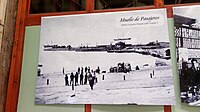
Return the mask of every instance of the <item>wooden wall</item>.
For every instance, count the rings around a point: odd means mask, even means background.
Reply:
[[[8,83],[9,72],[10,70],[11,57],[13,45],[14,44],[13,41],[14,37],[15,25],[17,9],[17,1],[19,0],[0,0],[0,112],[5,112],[6,98]]]
[[[5,14],[6,8],[7,0],[0,0],[0,51],[1,53],[2,43],[3,32],[4,26]],[[4,108],[5,104],[4,106],[5,102],[5,97],[4,99],[5,95],[4,92],[5,90],[3,86],[4,86],[4,83],[2,82],[4,79],[4,78],[3,74],[0,74],[0,112],[3,112]],[[1,61],[0,64],[2,64]]]
[[[0,46],[3,45],[1,44],[2,42],[2,38],[3,32],[4,22],[5,16],[6,6],[7,0],[0,0]],[[0,51],[1,51],[1,47],[0,47]]]

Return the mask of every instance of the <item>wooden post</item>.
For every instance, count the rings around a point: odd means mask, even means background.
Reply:
[[[83,112],[91,112],[91,104],[85,104],[85,111]]]
[[[150,73],[150,78],[152,78],[152,73]]]
[[[172,112],[171,107],[170,105],[165,105],[164,108],[164,112]]]
[[[86,10],[87,12],[91,12],[94,11],[94,0],[86,0]]]
[[[47,85],[49,85],[49,79],[47,79]]]
[[[4,25],[2,21],[2,19],[0,19],[0,53],[1,51],[2,41],[3,31]],[[1,9],[0,8],[0,10],[1,10]]]
[[[94,3],[95,5],[94,0],[86,0],[86,10],[87,12],[91,12],[94,11]],[[91,112],[91,104],[85,104],[85,112]],[[104,80],[104,75],[103,78]]]
[[[169,18],[173,18],[173,6],[166,6],[167,10],[167,17]]]
[[[1,0],[0,5],[0,52],[1,50],[2,43],[2,39],[4,24],[5,14],[6,8],[7,0]]]
[[[5,110],[5,101],[7,86],[8,77],[8,73],[5,73],[9,71],[7,70],[4,71],[2,57],[3,54],[0,54],[0,59],[1,57],[0,62],[0,86],[1,84],[0,89],[0,112],[4,112]],[[3,36],[4,22],[5,16],[5,12],[6,8],[7,0],[4,0],[0,1],[0,53],[6,52],[3,50],[2,52],[1,49],[2,47],[3,49],[2,45],[3,39],[2,41]]]
[[[156,7],[159,6],[163,6],[164,4],[164,0],[154,0],[154,4]]]
[[[9,72],[10,68],[11,58],[13,43],[15,27],[15,23],[16,19],[15,20],[17,9],[17,0],[2,0],[0,3],[0,20],[1,26],[0,24],[1,29],[0,34],[0,86],[1,84],[0,89],[0,112],[5,112],[6,102],[6,98],[8,83]]]
[[[15,24],[13,20],[8,21],[7,26],[8,24],[9,28],[7,31],[11,31],[9,30],[13,28],[14,32],[8,32],[8,35],[14,34],[13,46],[11,47],[12,49],[12,55],[10,68],[9,75],[8,87],[7,89],[6,104],[5,111],[8,112],[17,112],[17,107],[19,91],[20,81],[21,72],[22,62],[23,50],[23,46],[25,30],[25,20],[27,16],[28,12],[27,10],[28,6],[28,0],[9,0],[7,7],[8,7],[7,11],[8,11],[6,14],[10,15],[11,20],[12,19],[16,19],[16,23]],[[10,39],[6,39],[6,41],[8,40],[12,40]],[[17,16],[15,15],[16,13],[17,10]],[[8,55],[9,59],[10,61],[10,57]],[[13,39],[13,35],[12,35],[12,39]],[[12,14],[14,16],[11,16]],[[9,43],[11,42],[9,41],[8,41]],[[6,18],[8,17],[7,15]]]

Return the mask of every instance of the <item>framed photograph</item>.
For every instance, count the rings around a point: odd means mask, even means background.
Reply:
[[[174,105],[175,101],[174,94],[174,90],[170,52],[168,29],[166,13],[166,9],[162,8],[161,9],[157,9],[134,11],[86,14],[49,17],[42,18],[41,29],[40,48],[37,79],[35,100],[35,104],[122,104],[145,105]]]
[[[200,21],[200,15],[196,13],[200,12],[200,5],[193,5],[195,6],[191,6],[175,7],[173,8],[174,16],[174,22],[175,26],[174,27],[175,31],[176,47],[177,51],[178,71],[179,71],[180,83],[181,99],[183,103],[186,103],[192,106],[200,106],[200,63],[200,24],[199,19]]]

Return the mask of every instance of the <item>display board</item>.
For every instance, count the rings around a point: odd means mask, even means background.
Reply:
[[[180,84],[181,98],[183,103],[186,103],[193,106],[200,106],[200,91],[199,93],[200,85],[200,57],[200,24],[199,19],[200,21],[200,15],[196,13],[200,12],[200,6],[198,5],[194,6],[174,7],[173,11],[174,13],[175,33],[176,42],[177,54],[178,68],[180,79]]]
[[[38,69],[36,88],[36,104],[122,104],[145,105],[174,105],[174,91],[169,43],[166,9],[150,9],[152,10],[129,11],[92,14],[71,15],[52,17],[42,17],[40,41],[40,47]]]
[[[84,112],[84,106],[82,105],[35,105],[34,103],[35,97],[35,93],[36,77],[38,60],[40,32],[40,26],[32,26],[30,27],[26,27],[25,39],[24,43],[24,47],[23,62],[20,87],[19,98],[18,103],[18,107],[17,111],[20,112],[42,112],[46,111],[51,112],[67,112],[71,111],[76,112]],[[175,86],[176,100],[176,105],[172,107],[172,112],[199,112],[199,107],[192,107],[181,103],[179,92],[179,79],[177,73],[176,61],[175,56],[175,46],[173,24],[173,19],[168,19],[169,28],[170,36],[170,43],[172,43],[170,47],[171,48],[171,52],[173,69],[173,77]],[[112,105],[92,105],[92,112],[123,112],[121,111],[130,112],[164,112],[164,110],[163,106],[146,106],[118,105],[114,106]]]

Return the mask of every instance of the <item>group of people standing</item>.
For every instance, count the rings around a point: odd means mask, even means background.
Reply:
[[[184,61],[182,63],[182,69],[180,71],[180,80],[181,92],[188,92],[192,93],[192,96],[196,96],[196,94],[199,94],[200,88],[200,69],[199,65],[200,65],[196,59],[191,59],[191,63]],[[187,96],[189,95],[187,94],[186,94]]]
[[[65,86],[72,86],[72,90],[74,90],[74,86],[78,86],[79,84],[82,85],[87,85],[88,80],[89,82],[90,87],[93,91],[93,87],[96,82],[97,84],[97,79],[96,74],[100,74],[100,68],[98,65],[97,69],[93,70],[86,66],[85,68],[81,67],[78,67],[77,71],[73,72],[71,72],[69,78],[67,73],[66,75],[65,72],[64,67],[63,70],[63,74],[65,74]],[[70,81],[69,79],[70,77]]]

